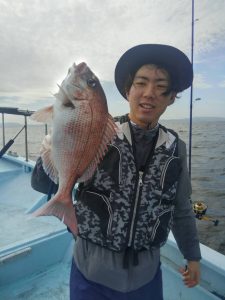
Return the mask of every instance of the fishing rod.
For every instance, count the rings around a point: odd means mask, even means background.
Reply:
[[[189,175],[191,179],[191,164],[192,146],[192,123],[193,105],[193,83],[191,84],[190,97],[190,115],[189,132]],[[194,46],[194,21],[195,23],[194,16],[194,0],[192,0],[192,13],[191,30],[191,60],[192,66],[193,68],[193,64]]]
[[[197,202],[192,202],[192,207],[195,214],[195,217],[200,220],[208,221],[212,221],[216,227],[219,223],[219,220],[213,218],[212,216],[206,215],[206,212],[208,207],[204,202],[200,201],[195,201]],[[192,125],[193,105],[193,83],[191,84],[190,97],[190,113],[189,134],[189,174],[191,180],[191,171],[192,164],[191,160],[192,154]],[[197,21],[200,19],[195,19],[194,14],[194,0],[192,0],[192,7],[191,34],[191,61],[193,69],[194,69],[194,27],[195,21]],[[196,98],[195,101],[197,101],[201,100],[201,98]]]
[[[193,114],[193,83],[192,81],[190,92],[190,113],[189,132],[189,175],[191,179],[191,175],[192,161],[191,162],[192,155],[192,140]],[[191,62],[193,70],[194,70],[194,25],[196,21],[199,21],[199,19],[195,19],[194,12],[194,0],[192,0],[192,11],[191,30]],[[201,100],[201,98],[196,98],[195,101],[197,101]]]
[[[20,131],[16,134],[14,138],[9,140],[5,146],[1,149],[0,154],[0,159],[12,145],[17,137],[23,130],[26,126],[25,124]]]

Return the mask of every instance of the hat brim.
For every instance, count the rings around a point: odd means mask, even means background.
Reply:
[[[123,54],[119,60],[116,66],[115,71],[115,82],[118,89],[122,96],[126,99],[125,84],[129,76],[133,76],[140,67],[146,64],[154,64],[159,65],[167,70],[171,76],[177,93],[186,89],[191,86],[193,79],[193,70],[192,65],[189,59],[183,52],[176,48],[168,45],[154,44],[141,44],[130,49]]]

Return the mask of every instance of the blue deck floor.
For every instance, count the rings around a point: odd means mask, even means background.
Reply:
[[[1,222],[0,239],[0,248],[7,246],[14,243],[32,238],[36,236],[44,235],[57,230],[61,229],[66,227],[59,220],[53,217],[43,217],[35,218],[26,213],[44,195],[32,189],[30,184],[31,172],[24,172],[23,167],[0,158],[0,218]]]
[[[58,263],[58,264],[48,268],[45,272],[33,275],[32,277],[23,279],[15,283],[4,289],[0,290],[0,299],[5,300],[69,300],[69,281],[70,263]]]

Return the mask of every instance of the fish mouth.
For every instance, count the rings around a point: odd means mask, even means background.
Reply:
[[[87,66],[85,62],[81,62],[81,64],[80,62],[77,66],[74,62],[74,65],[76,72],[81,73],[85,71],[87,67]]]

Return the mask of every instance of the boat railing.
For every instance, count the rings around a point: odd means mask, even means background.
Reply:
[[[28,134],[27,117],[31,116],[35,111],[19,109],[20,108],[8,107],[0,107],[0,112],[2,115],[2,141],[3,147],[0,151],[0,158],[2,157],[11,146],[14,142],[15,139],[24,129],[25,133],[25,139],[24,143],[25,147],[25,159],[27,162],[29,158],[28,143]],[[16,136],[11,139],[6,143],[5,132],[5,114],[15,115],[24,116],[24,125],[20,131],[16,134]],[[44,125],[45,134],[47,134],[48,130],[47,124]]]

